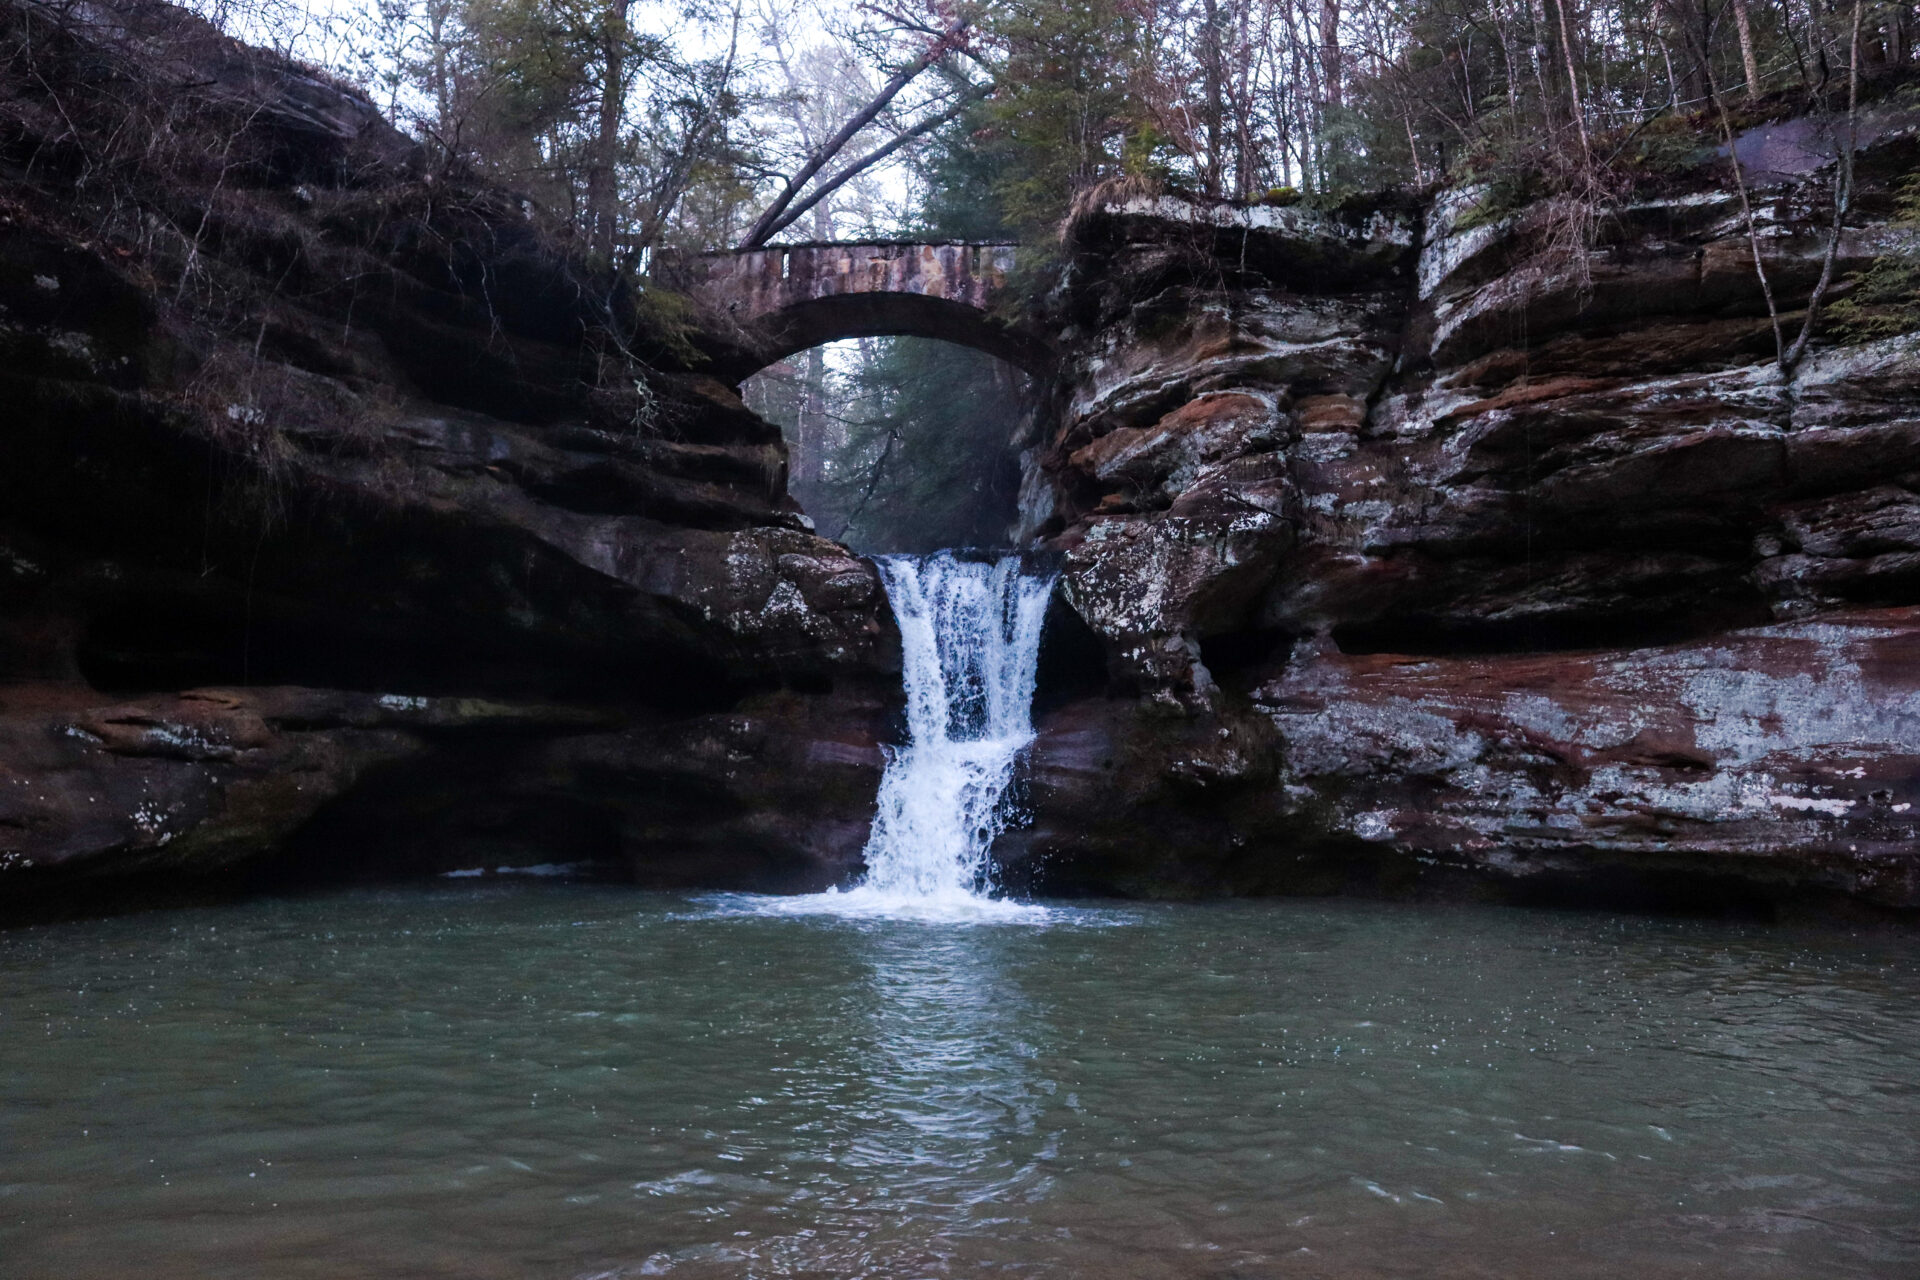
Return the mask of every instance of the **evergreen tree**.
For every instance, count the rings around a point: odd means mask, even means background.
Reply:
[[[996,70],[996,94],[981,108],[981,145],[996,176],[993,187],[1005,220],[1031,237],[1041,238],[1058,224],[1076,195],[1098,181],[1126,172],[1145,173],[1164,160],[1165,143],[1151,121],[1151,104],[1163,94],[1153,75],[1154,29],[1139,16],[1144,10],[1117,0],[1014,0],[994,7],[983,25],[1000,55]]]

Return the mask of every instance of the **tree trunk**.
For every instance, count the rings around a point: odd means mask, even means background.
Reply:
[[[1701,39],[1683,5],[1683,0],[1661,0],[1662,6],[1680,38],[1679,43],[1685,65],[1682,79],[1684,99],[1681,104],[1683,108],[1716,96],[1709,82],[1709,69],[1703,64],[1705,56]]]
[[[781,192],[750,230],[741,247],[749,249],[764,245],[782,216],[809,181],[863,129],[874,120],[907,85],[953,47],[968,29],[968,21],[962,18],[929,45],[915,61],[895,74],[869,102],[849,119],[835,135],[815,149],[799,170],[786,181]]]
[[[1755,218],[1738,151],[1737,142],[1725,104],[1708,68],[1708,97],[1719,122],[1743,216],[1746,234],[1758,282],[1762,293],[1775,342],[1777,365],[1785,369],[1787,349],[1778,306],[1766,271]]]
[[[1204,189],[1208,196],[1219,196],[1222,189],[1222,157],[1224,149],[1224,83],[1221,32],[1221,16],[1218,0],[1203,0],[1203,24],[1200,56],[1203,85],[1202,111],[1206,137],[1207,159],[1204,171]]]
[[[1824,30],[1820,21],[1819,0],[1807,0],[1808,28],[1808,40],[1810,56],[1818,72],[1814,86],[1816,92],[1823,92],[1830,77],[1830,71]]]
[[[1304,37],[1313,34],[1308,28],[1307,19],[1309,0],[1298,0],[1299,7],[1296,17],[1300,25],[1297,38],[1291,42],[1294,62],[1294,85],[1304,80],[1307,92],[1293,92],[1292,99],[1298,127],[1297,151],[1300,157],[1301,188],[1307,192],[1323,188],[1322,124],[1325,118],[1324,106],[1326,101],[1321,74],[1321,60]]]
[[[1253,138],[1254,88],[1258,73],[1251,35],[1251,16],[1252,0],[1238,0],[1238,25],[1235,44],[1234,63],[1237,68],[1237,78],[1233,100],[1235,149],[1234,183],[1236,196],[1245,201],[1252,196],[1257,168],[1257,149]],[[1259,60],[1264,61],[1267,52],[1263,40]]]
[[[1543,118],[1550,129],[1554,118],[1552,104],[1554,95],[1549,83],[1552,72],[1550,38],[1544,0],[1531,0],[1529,9],[1532,31],[1531,61],[1539,94]]]
[[[803,502],[813,497],[812,489],[823,478],[827,417],[824,388],[826,370],[823,347],[815,346],[806,352],[802,399],[797,417],[796,438],[791,467],[794,488],[804,493]]]
[[[1748,4],[1748,0],[1732,0],[1738,37],[1746,79],[1746,96],[1749,101],[1757,100],[1761,95],[1761,76],[1752,38]]]
[[[1342,106],[1341,46],[1338,27],[1340,15],[1340,0],[1321,0],[1320,37],[1320,56],[1322,85],[1325,102],[1330,106]]]
[[[763,240],[781,232],[855,176],[890,156],[911,142],[954,120],[968,107],[980,100],[981,95],[969,93],[945,113],[928,117],[881,146],[850,162],[835,174],[821,181],[806,198],[789,206],[785,212],[771,222],[762,235]]]
[[[1804,88],[1811,88],[1812,81],[1799,39],[1794,33],[1794,19],[1790,0],[1781,0],[1781,11],[1783,22],[1783,30],[1789,45],[1793,51],[1797,68]]]
[[[445,147],[452,131],[452,89],[449,59],[451,35],[448,28],[452,18],[452,5],[445,0],[436,0],[427,7],[428,35],[430,48],[429,71],[435,107],[435,130]]]
[[[1591,153],[1584,117],[1584,108],[1581,100],[1568,12],[1570,0],[1557,0],[1562,46],[1568,78],[1568,91],[1571,116],[1576,126],[1583,157],[1590,159]]]
[[[1829,243],[1823,257],[1822,270],[1809,298],[1801,330],[1794,342],[1782,355],[1779,362],[1784,376],[1790,377],[1804,356],[1814,331],[1818,313],[1832,280],[1846,218],[1851,206],[1854,162],[1858,139],[1858,101],[1863,0],[1854,0],[1849,53],[1847,128],[1844,146],[1835,175],[1835,206]]]
[[[617,193],[616,170],[620,126],[624,116],[626,82],[627,22],[627,0],[612,0],[603,16],[602,49],[603,60],[597,128],[588,169],[586,211],[591,251],[610,260],[614,252],[617,217]]]

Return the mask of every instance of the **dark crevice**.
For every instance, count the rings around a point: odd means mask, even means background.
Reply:
[[[602,879],[626,879],[619,816],[589,796],[537,785],[542,774],[530,757],[541,745],[495,741],[448,744],[425,756],[372,769],[296,831],[279,852],[254,864],[250,878],[262,890],[302,889],[344,883],[404,880],[443,875],[448,872],[534,865],[567,865]]]
[[[1014,852],[1003,869],[1003,881],[1024,894],[1076,899],[1102,898],[1188,900],[1234,897],[1340,897],[1435,904],[1482,904],[1533,909],[1770,922],[1842,922],[1852,925],[1907,924],[1908,913],[1864,902],[1837,889],[1788,876],[1747,875],[1677,858],[1634,866],[1589,851],[1581,864],[1540,867],[1518,877],[1416,856],[1371,844],[1310,838],[1235,843],[1232,849],[1217,842],[1218,830],[1198,819],[1177,846],[1181,854],[1114,855],[1097,858]]]
[[[530,642],[520,648],[499,637],[478,638],[456,625],[427,626],[414,619],[324,619],[306,610],[281,608],[279,601],[220,596],[209,600],[147,600],[122,605],[94,616],[81,634],[74,654],[80,674],[92,687],[118,696],[212,686],[296,686],[431,696],[467,695],[607,704],[630,701],[653,707],[691,712],[725,708],[747,690],[714,657],[635,643],[621,654],[599,645]]]
[[[1276,629],[1253,629],[1204,637],[1199,641],[1201,660],[1217,683],[1228,688],[1243,688],[1277,672],[1286,665],[1296,638],[1292,632]]]
[[[1037,722],[1048,712],[1082,698],[1105,693],[1108,683],[1108,658],[1103,641],[1057,591],[1051,600],[1039,651],[1032,719]]]

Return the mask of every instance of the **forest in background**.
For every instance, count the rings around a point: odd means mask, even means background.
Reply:
[[[1772,113],[1851,110],[1863,93],[1911,81],[1920,11],[1895,0],[1003,0],[956,4],[903,0],[338,0],[332,8],[286,0],[192,0],[226,29],[357,81],[446,168],[481,173],[526,194],[595,257],[643,282],[653,253],[862,236],[1018,240],[1045,259],[1076,196],[1114,178],[1250,203],[1335,202],[1354,192],[1483,180],[1498,208],[1549,197],[1568,213],[1562,235],[1576,244],[1649,173],[1698,162],[1704,146]],[[794,488],[826,532],[875,549],[994,539],[1010,514],[1009,443],[1026,411],[1025,388],[972,354],[901,339],[807,353],[755,380],[749,396],[794,442]]]
[[[1032,389],[1025,374],[983,353],[930,339],[880,338],[834,344],[834,350],[815,348],[758,374],[746,384],[746,401],[757,413],[781,425],[790,445],[789,489],[822,533],[865,553],[924,553],[948,547],[999,546],[1008,543],[1019,491],[1018,440],[1033,423]]]
[[[1045,238],[1082,190],[1124,174],[1240,201],[1323,197],[1526,168],[1543,187],[1596,180],[1585,171],[1656,153],[1663,134],[1770,94],[1793,95],[1806,107],[1844,108],[1854,66],[1869,80],[1914,63],[1915,5],[1884,0],[994,0],[969,4],[803,0],[336,0],[332,10],[290,0],[194,0],[194,7],[231,29],[358,80],[444,163],[485,171],[564,217],[595,250],[638,259],[663,244],[698,250],[859,235]]]

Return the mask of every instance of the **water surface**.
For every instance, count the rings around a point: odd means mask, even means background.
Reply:
[[[1920,1266],[1920,942],[1904,937],[1580,914],[1319,902],[1099,908],[969,924],[765,914],[754,901],[645,895],[611,886],[461,883],[186,910],[0,932],[0,1273],[10,1277],[1084,1276],[1088,1277],[1913,1276]]]

